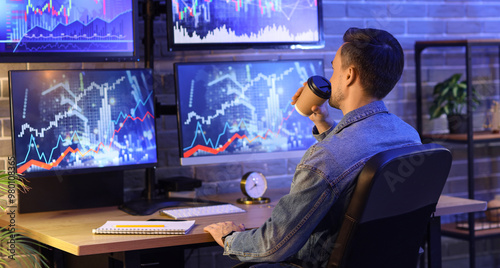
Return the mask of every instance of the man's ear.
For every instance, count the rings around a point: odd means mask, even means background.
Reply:
[[[358,79],[356,70],[353,66],[349,66],[347,71],[346,74],[346,84],[347,86],[351,86],[356,80],[357,79]]]

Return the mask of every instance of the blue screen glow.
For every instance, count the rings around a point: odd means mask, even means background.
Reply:
[[[0,53],[5,55],[48,53],[81,53],[85,54],[100,53],[114,53],[106,55],[110,57],[114,55],[130,56],[134,54],[134,22],[133,7],[134,1],[130,0],[25,0],[0,0],[0,9],[3,14],[0,18]]]
[[[54,172],[62,173],[69,171],[128,166],[155,164],[157,160],[154,110],[153,79],[151,69],[131,69],[129,70],[54,70],[32,71],[11,71],[10,74],[14,149],[19,173]]]
[[[299,114],[291,104],[291,98],[297,90],[311,75],[324,75],[322,60],[297,60],[292,61],[219,62],[203,63],[180,63],[175,66],[177,89],[181,160],[181,164],[192,164],[251,160],[266,157],[274,158],[299,156],[290,153],[305,150],[316,141],[311,130],[313,125],[310,119]]]

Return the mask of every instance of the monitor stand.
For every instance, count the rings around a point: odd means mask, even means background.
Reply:
[[[134,200],[126,202],[119,206],[119,209],[129,214],[138,216],[145,215],[150,215],[163,208],[170,207],[180,206],[180,205],[189,200],[185,200],[174,198],[167,198],[165,199],[148,199]]]
[[[129,201],[124,203],[119,206],[119,209],[129,214],[139,216],[150,215],[154,213],[163,208],[183,206],[202,206],[218,204],[223,204],[222,202],[203,200],[195,198],[169,197],[157,198],[155,192],[155,168],[146,168],[146,197],[142,199]]]
[[[46,212],[45,211],[67,210],[102,207],[111,206],[117,206],[123,202],[123,171],[109,171],[84,174],[63,174],[60,171],[58,175],[42,177],[28,178],[28,184],[32,189],[26,193],[18,192],[18,213]]]

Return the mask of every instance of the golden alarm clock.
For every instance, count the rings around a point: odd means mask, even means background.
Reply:
[[[249,172],[244,174],[240,182],[240,186],[241,190],[245,197],[237,199],[237,202],[243,204],[262,204],[269,203],[270,199],[266,197],[263,197],[267,189],[267,179],[262,173],[258,172]]]

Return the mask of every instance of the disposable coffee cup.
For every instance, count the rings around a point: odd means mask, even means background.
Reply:
[[[318,106],[322,105],[325,101],[329,99],[331,94],[331,85],[328,79],[321,76],[312,76],[307,80],[307,84],[304,88],[301,94],[297,100],[295,104],[295,108],[300,115],[305,116],[309,116],[313,113],[311,109],[314,105]]]

